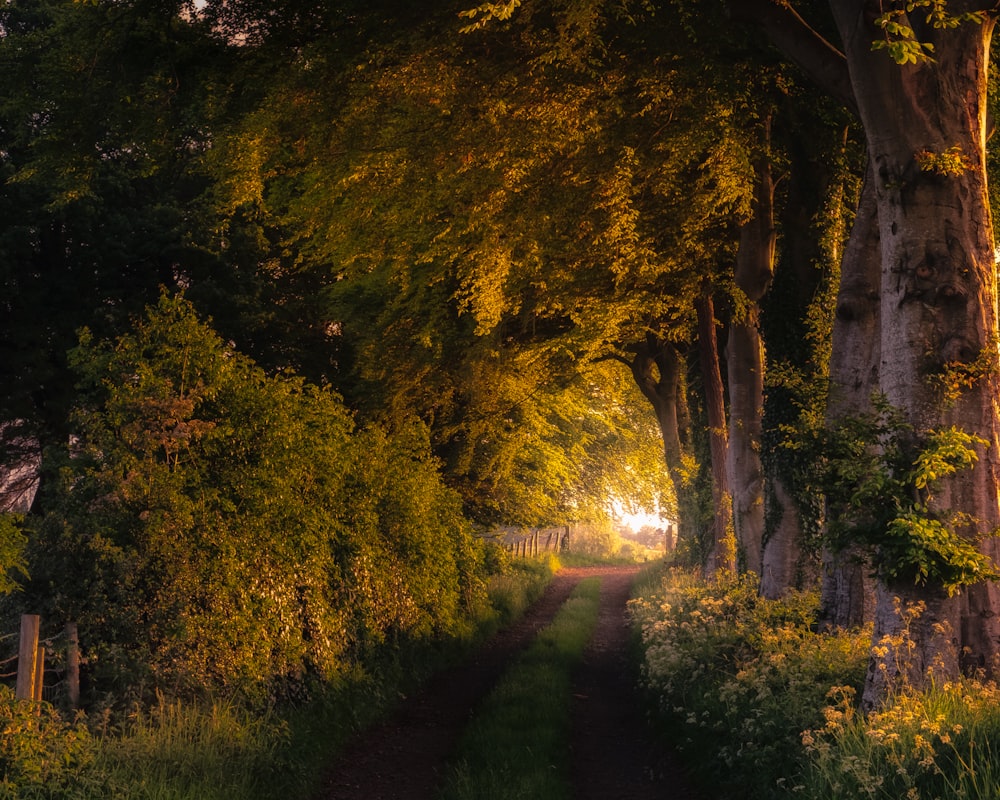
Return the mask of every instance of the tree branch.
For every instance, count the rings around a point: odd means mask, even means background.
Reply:
[[[856,114],[857,106],[845,58],[842,52],[817,32],[784,0],[729,0],[727,4],[731,19],[737,22],[756,25],[764,31],[775,46],[822,88]]]

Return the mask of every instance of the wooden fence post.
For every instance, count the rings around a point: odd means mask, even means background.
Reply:
[[[68,698],[70,706],[74,710],[79,707],[80,695],[80,658],[78,628],[76,623],[71,622],[66,624],[65,630],[68,642],[67,649],[67,670]]]
[[[39,615],[23,614],[21,620],[17,675],[15,693],[17,699],[33,699],[35,694],[34,687],[36,672],[36,663],[38,656],[38,644],[40,621]]]
[[[44,680],[45,646],[38,646],[36,650],[35,670],[32,693],[32,699],[39,702],[43,700],[42,693]]]

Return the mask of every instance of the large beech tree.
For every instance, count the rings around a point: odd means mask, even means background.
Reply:
[[[786,2],[761,1],[731,5],[764,26],[776,43],[831,91],[857,110],[866,135],[876,228],[867,224],[872,212],[861,213],[845,257],[838,317],[870,320],[878,345],[845,352],[849,336],[834,341],[834,358],[841,376],[857,375],[853,383],[831,387],[847,396],[871,385],[870,376],[877,373],[877,389],[903,417],[916,443],[934,431],[955,429],[979,437],[970,468],[944,471],[933,494],[919,492],[924,511],[961,540],[973,544],[986,559],[968,562],[964,572],[945,556],[928,552],[917,525],[911,530],[914,558],[940,570],[933,579],[916,564],[879,562],[875,640],[898,643],[910,610],[923,609],[909,630],[914,656],[902,664],[893,646],[882,666],[872,663],[864,696],[866,704],[874,705],[902,674],[919,682],[930,668],[947,678],[963,666],[989,666],[996,657],[1000,635],[998,594],[987,565],[997,559],[995,531],[1000,521],[997,490],[998,464],[997,295],[993,229],[986,184],[987,90],[988,55],[996,12],[994,2],[883,3],[876,0],[843,0],[829,4],[844,53],[819,36]],[[879,236],[880,273],[876,287],[868,277],[870,238]]]

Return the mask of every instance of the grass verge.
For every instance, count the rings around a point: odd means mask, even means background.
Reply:
[[[566,756],[570,726],[572,673],[596,625],[600,590],[600,579],[594,578],[582,581],[551,623],[508,671],[480,708],[461,740],[458,755],[448,772],[441,800],[516,800],[520,798],[568,798],[570,794]]]
[[[128,716],[105,716],[68,720],[51,706],[17,701],[7,687],[0,685],[0,800],[233,800],[282,800],[313,795],[326,765],[351,736],[391,711],[402,697],[433,672],[460,659],[496,629],[516,619],[543,590],[559,563],[549,560],[527,560],[508,565],[501,576],[490,580],[487,602],[471,622],[467,638],[442,641],[400,643],[334,686],[314,687],[310,702],[264,710],[247,708],[235,701],[184,702],[160,696],[151,707],[136,709]]]

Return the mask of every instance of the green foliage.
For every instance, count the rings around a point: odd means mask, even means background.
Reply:
[[[338,497],[341,522],[346,526],[345,545],[349,550],[352,567],[353,613],[358,616],[356,627],[366,642],[380,642],[388,633],[424,636],[454,633],[462,624],[463,613],[477,602],[482,588],[479,573],[481,555],[474,545],[457,496],[442,484],[436,463],[428,459],[427,431],[417,424],[392,436],[374,425],[358,432],[353,441],[344,486]]]
[[[480,591],[478,554],[455,497],[441,485],[420,426],[405,427],[395,436],[372,427],[358,432],[337,396],[290,374],[270,376],[224,343],[182,298],[164,295],[132,334],[102,345],[85,334],[72,359],[81,377],[81,405],[75,421],[80,441],[63,458],[58,486],[49,486],[48,509],[32,538],[30,596],[55,618],[78,620],[91,665],[104,687],[111,680],[188,689],[222,686],[252,689],[313,674],[329,679],[387,635],[420,637],[455,630]]]
[[[27,539],[24,533],[23,518],[20,514],[0,513],[0,594],[7,594],[18,589],[20,585],[18,578],[27,575],[27,566],[25,556]]]
[[[0,797],[4,800],[44,800],[62,798],[70,800],[109,795],[107,783],[99,778],[93,768],[98,748],[86,725],[82,720],[67,722],[55,708],[48,704],[17,700],[9,687],[0,684]]]
[[[920,169],[925,172],[932,172],[939,175],[948,176],[957,176],[973,168],[973,163],[964,153],[960,146],[956,145],[938,153],[927,151],[920,151],[915,155],[915,159]]]
[[[641,631],[644,683],[668,724],[668,732],[689,766],[699,773],[719,796],[746,798],[774,798],[783,786],[789,790],[807,766],[799,738],[802,730],[820,725],[825,694],[832,685],[861,685],[867,660],[870,631],[819,635],[811,631],[818,599],[812,593],[794,594],[778,602],[759,598],[756,582],[745,580],[709,585],[677,569],[667,574],[658,585],[647,583],[631,609]]]
[[[961,586],[997,577],[989,558],[978,550],[975,535],[976,522],[957,510],[941,509],[934,502],[934,492],[956,473],[974,468],[978,458],[975,448],[986,445],[981,437],[953,428],[933,430],[916,436],[899,411],[890,407],[883,399],[875,398],[872,413],[844,419],[819,437],[817,455],[818,478],[833,509],[840,509],[838,516],[828,520],[829,539],[836,548],[858,545],[869,548],[881,576],[887,581],[905,581],[938,587],[953,595]]]
[[[926,61],[933,61],[934,46],[932,42],[918,40],[908,16],[917,12],[924,18],[924,23],[937,30],[954,28],[964,23],[982,24],[988,19],[986,11],[977,11],[953,13],[948,8],[948,0],[908,0],[876,17],[875,24],[882,29],[884,38],[872,43],[872,50],[885,50],[897,64],[916,64]]]
[[[976,359],[970,362],[958,361],[946,363],[938,366],[927,374],[926,379],[939,396],[942,404],[945,408],[951,408],[964,393],[991,376],[996,375],[998,370],[996,340],[994,336],[990,345],[982,349]]]
[[[177,13],[180,3],[69,3],[59,0],[7,3],[0,10],[0,55],[7,78],[0,94],[0,174],[3,182],[0,211],[6,223],[0,233],[0,280],[5,298],[4,357],[0,362],[0,419],[26,419],[43,443],[65,440],[68,411],[73,399],[73,383],[64,354],[75,342],[77,328],[86,325],[102,336],[121,332],[145,303],[155,301],[158,284],[188,280],[210,261],[221,278],[218,260],[210,255],[218,241],[203,201],[206,183],[198,165],[226,91],[212,75],[225,60],[221,49],[202,27],[184,22]]]
[[[707,88],[704,73],[683,73],[674,61],[634,64],[622,52],[608,55],[604,42],[647,37],[625,18],[639,3],[563,3],[549,12],[523,6],[509,21],[463,37],[438,13],[427,13],[424,25],[402,31],[387,26],[370,50],[346,57],[328,43],[316,42],[301,61],[291,61],[258,110],[225,132],[211,155],[224,175],[219,201],[222,209],[250,209],[274,243],[269,258],[320,287],[311,314],[342,343],[340,370],[327,372],[365,419],[390,420],[413,413],[430,425],[432,446],[476,521],[537,524],[558,519],[580,503],[600,503],[609,482],[635,482],[649,471],[625,468],[651,437],[630,435],[635,400],[599,359],[622,353],[652,327],[680,340],[691,333],[693,278],[731,254],[730,221],[750,213],[748,140],[720,87]],[[474,20],[512,10],[512,4],[487,4]],[[670,29],[658,23],[649,40]]]
[[[570,704],[573,673],[597,621],[600,581],[595,578],[581,582],[550,625],[541,631],[536,640],[508,671],[484,702],[464,734],[455,760],[448,772],[442,797],[451,800],[463,798],[560,798],[569,796],[566,751],[566,740],[570,731]]]
[[[477,7],[459,12],[459,16],[471,20],[470,24],[460,29],[460,33],[470,33],[480,29],[487,25],[493,20],[507,20],[521,4],[521,0],[508,0],[508,2],[498,3],[484,3]]]

